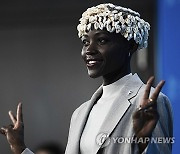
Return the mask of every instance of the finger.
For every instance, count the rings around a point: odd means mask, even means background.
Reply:
[[[148,79],[145,90],[143,97],[143,99],[148,99],[149,97],[150,91],[154,78],[154,76],[152,76]]]
[[[0,132],[2,135],[6,135],[6,131],[2,128],[1,127]]]
[[[141,108],[139,109],[142,110],[148,109],[153,107],[154,108],[158,107],[156,105],[157,103],[153,101],[150,102]]]
[[[9,132],[13,130],[14,125],[10,124],[11,125],[1,127],[0,132],[1,130],[1,133],[5,135]]]
[[[138,118],[142,117],[143,111],[141,108],[136,108],[138,109],[134,112],[133,117],[133,119],[140,119]]]
[[[8,131],[13,129],[14,127],[15,126],[11,124],[9,125],[8,126]]]
[[[162,88],[165,83],[164,79],[163,81],[162,79],[156,87],[154,92],[151,97],[151,98],[155,103],[156,101],[158,96]]]
[[[17,122],[18,124],[23,123],[23,119],[22,108],[22,103],[19,103],[17,107]]]
[[[157,109],[151,106],[152,107],[144,108],[143,110],[145,113],[150,112],[157,112]]]
[[[2,126],[0,130],[1,134],[6,135],[8,131],[8,129],[5,125],[3,128]]]
[[[15,116],[12,112],[13,111],[9,111],[9,114],[10,118],[14,125],[16,124],[17,120]]]

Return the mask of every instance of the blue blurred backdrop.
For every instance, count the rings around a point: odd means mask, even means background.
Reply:
[[[159,80],[161,79],[165,79],[166,81],[166,85],[163,90],[163,91],[170,99],[173,107],[174,115],[174,131],[175,143],[173,147],[173,154],[178,154],[179,152],[180,138],[179,128],[180,124],[178,120],[180,117],[180,110],[179,112],[180,104],[179,100],[180,92],[180,60],[179,61],[180,52],[179,47],[180,43],[179,39],[180,35],[180,0],[159,0],[158,3],[158,47],[158,56],[156,60],[158,68],[157,69],[157,73]]]

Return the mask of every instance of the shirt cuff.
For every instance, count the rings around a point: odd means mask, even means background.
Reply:
[[[35,154],[27,148],[20,154]]]
[[[142,153],[142,154],[146,154],[147,153],[147,149],[148,149],[150,143],[148,143],[148,144]]]

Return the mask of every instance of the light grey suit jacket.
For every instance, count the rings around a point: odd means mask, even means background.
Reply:
[[[94,142],[97,142],[96,146],[93,150],[93,154],[138,154],[138,149],[137,144],[133,143],[122,143],[122,137],[127,137],[132,138],[134,135],[132,120],[132,115],[139,106],[140,100],[144,92],[145,86],[143,82],[139,78],[136,73],[126,82],[124,86],[119,93],[119,96],[115,100],[98,134],[97,133],[98,139]],[[159,137],[160,140],[159,143],[151,143],[150,141],[146,149],[143,153],[150,154],[171,154],[172,148],[172,143],[162,143],[162,137],[172,137],[173,133],[172,118],[172,113],[170,104],[167,97],[164,94],[160,93],[157,101],[157,105],[160,118],[152,134],[152,137]],[[72,116],[70,125],[68,141],[65,154],[80,154],[80,142],[81,136],[87,120],[89,114],[94,104],[101,95],[102,93],[102,85],[93,95],[91,99],[83,104],[78,108],[74,112]],[[33,154],[28,148],[21,154]],[[151,88],[151,94],[154,90],[154,88]],[[120,141],[115,139],[119,138]]]
[[[119,93],[119,96],[115,100],[98,134],[97,133],[98,138],[97,139],[97,143],[93,151],[94,154],[98,153],[99,154],[133,154],[138,153],[138,148],[137,144],[133,143],[121,143],[123,142],[121,137],[125,137],[132,138],[134,134],[132,120],[132,115],[139,106],[140,101],[139,101],[144,93],[145,86],[143,82],[139,78],[137,74],[135,74],[126,82],[124,86]],[[78,108],[74,112],[72,116],[70,125],[68,141],[65,154],[80,154],[80,142],[81,136],[87,120],[89,114],[94,104],[101,95],[102,93],[102,85],[93,95],[91,99],[83,104]],[[172,113],[170,104],[167,97],[164,94],[160,93],[157,102],[158,106],[158,110],[160,117],[158,122],[153,132],[152,137],[172,137],[173,133],[172,118]],[[149,143],[144,153],[151,154],[170,154],[172,149],[172,143],[160,143],[163,142],[162,140],[158,143],[149,142]],[[118,136],[122,140],[114,142]],[[151,93],[153,92],[154,88],[152,88]]]

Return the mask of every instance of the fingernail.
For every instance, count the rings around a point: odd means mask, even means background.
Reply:
[[[165,85],[163,84],[165,84],[165,80],[161,80],[161,84]]]
[[[152,76],[149,78],[153,79],[156,77]]]

